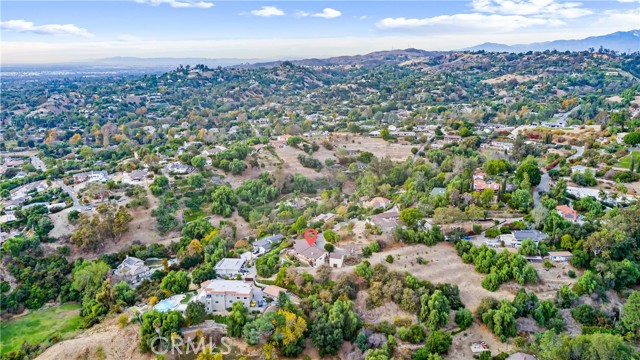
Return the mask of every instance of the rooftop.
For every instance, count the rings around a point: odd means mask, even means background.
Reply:
[[[218,262],[215,266],[215,269],[236,270],[240,270],[243,267],[245,263],[245,259],[235,258],[224,258]]]
[[[206,281],[201,284],[201,290],[205,291],[209,294],[234,294],[239,295],[246,296],[250,295],[253,289],[253,283],[239,280],[219,280],[215,279]]]

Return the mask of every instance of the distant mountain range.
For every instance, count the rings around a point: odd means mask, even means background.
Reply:
[[[202,64],[212,67],[222,66],[226,67],[230,66],[248,68],[271,67],[278,66],[286,62],[301,66],[334,66],[347,65],[376,66],[384,64],[398,64],[414,60],[438,63],[437,61],[456,51],[430,51],[410,48],[374,52],[360,55],[331,57],[327,58],[292,59],[288,60],[224,58],[167,58],[114,57],[88,60],[62,64],[18,65],[2,65],[2,72],[6,77],[8,73],[15,72],[34,71],[66,74],[67,72],[78,73],[110,73],[115,72],[132,74],[170,71],[181,65],[192,65]],[[553,50],[564,51],[582,51],[592,48],[596,50],[602,47],[620,52],[640,52],[640,29],[624,32],[618,32],[606,35],[590,37],[578,40],[560,40],[530,44],[510,45],[491,43],[486,43],[468,48],[459,51],[519,52]]]
[[[410,48],[408,49],[403,49],[383,51],[379,51],[361,55],[331,57],[319,59],[315,58],[296,60],[287,60],[292,64],[300,66],[333,66],[350,65],[375,66],[385,64],[396,64],[415,59],[442,56],[447,52],[442,52],[430,51]],[[264,62],[243,65],[241,66],[254,68],[257,67],[269,67],[278,66],[286,61],[278,60],[280,61]]]
[[[509,45],[493,43],[486,43],[463,49],[470,51],[478,51],[482,50],[492,52],[509,52],[518,53],[532,51],[556,50],[561,51],[582,51],[592,48],[596,50],[601,47],[619,52],[631,53],[640,51],[640,30],[634,30],[625,32],[618,32],[606,35],[588,37],[583,39],[569,40],[559,40],[544,42],[527,44]]]

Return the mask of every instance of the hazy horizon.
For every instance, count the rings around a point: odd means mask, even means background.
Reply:
[[[305,2],[297,1],[243,1],[136,0],[128,1],[2,1],[1,30],[2,65],[20,65],[74,63],[112,57],[168,58],[248,59],[257,60],[316,58],[369,53],[375,51],[410,48],[438,51],[457,50],[487,42],[511,45],[558,40],[578,39],[640,28],[640,3],[635,0],[573,2],[549,0],[527,0],[407,1],[402,2],[358,1]]]

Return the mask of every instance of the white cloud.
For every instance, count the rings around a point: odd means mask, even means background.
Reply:
[[[640,8],[624,11],[606,10],[598,19],[594,25],[597,27],[604,26],[615,26],[616,30],[614,31],[626,31],[635,30],[640,28]]]
[[[173,8],[202,8],[204,9],[213,7],[214,5],[213,3],[204,1],[177,0],[133,0],[137,3],[143,4],[147,4],[153,6],[159,6],[163,4],[167,4]]]
[[[522,28],[539,25],[557,26],[563,24],[561,21],[541,18],[529,17],[517,15],[500,15],[494,14],[488,15],[476,13],[466,14],[442,15],[429,18],[384,18],[375,25],[381,29],[413,29],[430,26],[447,26],[470,29],[481,30],[490,30],[500,32],[507,32]]]
[[[325,18],[326,19],[330,19],[339,17],[343,14],[341,12],[335,9],[329,8],[325,8],[321,11],[323,12],[312,14],[312,16],[317,17]]]
[[[311,13],[304,11],[300,11],[296,12],[295,16],[300,17],[318,17],[327,19],[331,19],[339,17],[342,15],[341,11],[335,9],[329,8],[324,8],[321,12],[315,13]]]
[[[285,14],[286,13],[282,10],[274,6],[264,6],[259,9],[250,11],[250,14],[256,16],[263,17],[284,16]]]
[[[640,3],[640,0],[618,0],[618,2],[623,3]]]
[[[121,34],[116,37],[116,39],[117,41],[128,42],[143,41],[144,39],[138,36],[127,34]]]
[[[507,15],[523,15],[565,18],[577,18],[592,14],[591,10],[582,7],[582,3],[576,2],[557,2],[554,0],[472,0],[471,6],[476,11],[486,13],[493,13]]]
[[[6,21],[0,22],[0,29],[7,30],[23,33],[32,33],[44,35],[68,35],[84,37],[92,37],[93,35],[88,31],[73,24],[56,24],[36,25],[32,22],[24,20],[10,20]]]

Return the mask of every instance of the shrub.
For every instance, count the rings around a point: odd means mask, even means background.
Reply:
[[[387,255],[385,259],[385,261],[389,263],[393,263],[394,261],[394,259],[392,255]]]
[[[429,352],[439,354],[444,354],[448,353],[449,348],[452,343],[452,339],[450,335],[446,332],[441,330],[437,330],[430,333],[428,337],[426,342],[425,347]]]

